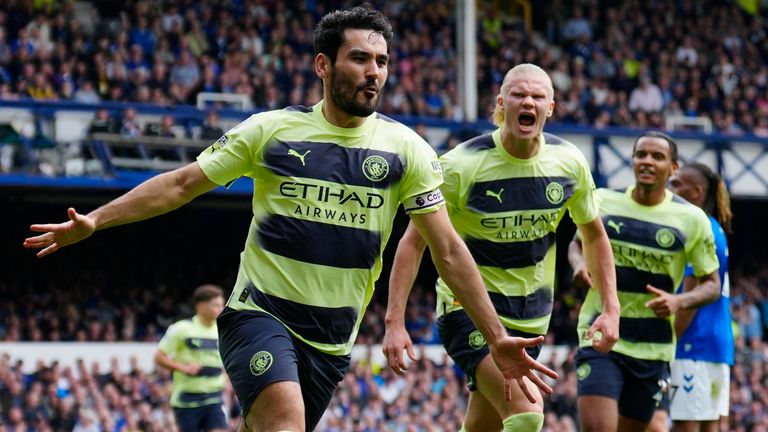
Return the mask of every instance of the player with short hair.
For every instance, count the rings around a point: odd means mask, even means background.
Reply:
[[[675,360],[671,365],[671,393],[666,396],[664,409],[657,409],[652,424],[657,424],[656,430],[666,430],[668,411],[673,422],[673,431],[697,431],[715,432],[719,430],[719,423],[729,415],[730,369],[734,362],[734,337],[731,322],[728,265],[729,257],[726,233],[731,231],[731,220],[733,216],[730,207],[730,198],[723,179],[709,167],[700,163],[692,163],[683,166],[670,181],[670,189],[693,204],[703,209],[708,215],[714,237],[717,256],[720,264],[719,273],[722,284],[718,300],[695,310],[678,311],[675,318],[675,329],[678,336]],[[687,265],[683,284],[678,288],[679,292],[688,290],[695,285],[692,268]]]
[[[672,315],[679,311],[697,308],[718,299],[720,283],[712,233],[705,212],[667,190],[665,186],[678,167],[677,143],[669,135],[650,130],[638,137],[633,146],[632,163],[636,184],[621,190],[598,189],[601,198],[600,213],[611,243],[616,267],[617,288],[621,310],[618,341],[610,353],[600,353],[581,340],[576,357],[579,413],[583,431],[645,431],[661,398],[667,368],[675,353],[675,340]],[[584,265],[580,239],[576,238],[569,247],[569,259],[574,269],[574,282],[584,288],[592,285],[590,274]],[[579,311],[578,334],[585,334],[600,311],[600,303],[591,289]],[[696,280],[691,290],[675,294],[676,288],[682,280],[686,263],[691,263]]]
[[[337,385],[350,365],[350,352],[381,269],[382,255],[400,203],[433,250],[438,270],[454,291],[490,345],[492,357],[502,372],[508,394],[514,380],[526,390],[525,375],[546,392],[553,390],[534,373],[535,369],[556,378],[557,373],[521,353],[528,344],[541,342],[509,337],[500,323],[466,248],[450,224],[439,188],[443,173],[432,147],[406,126],[374,112],[386,79],[392,30],[384,15],[365,6],[326,14],[315,28],[315,71],[323,83],[323,99],[312,107],[297,106],[256,114],[226,133],[188,166],[155,177],[85,216],[69,208],[70,221],[61,224],[33,225],[31,230],[44,233],[25,240],[25,248],[41,248],[40,257],[88,237],[96,230],[145,219],[176,209],[199,195],[244,176],[254,179],[253,216],[234,289],[218,322],[222,360],[244,411],[240,430],[313,430],[327,406]]]
[[[555,277],[555,231],[567,210],[584,235],[592,270],[600,283],[595,287],[600,294],[605,312],[593,324],[586,338],[590,340],[597,331],[603,335],[590,342],[599,350],[608,352],[618,337],[619,305],[616,296],[614,268],[609,242],[598,214],[598,202],[589,166],[583,155],[572,143],[542,131],[547,119],[554,111],[553,86],[546,72],[534,64],[520,64],[508,71],[501,86],[494,115],[496,130],[463,143],[440,158],[446,180],[442,189],[452,223],[469,248],[496,310],[510,335],[541,341],[548,328],[553,304]],[[437,281],[437,312],[440,337],[449,355],[467,375],[471,391],[463,431],[537,431],[543,426],[543,403],[540,393],[514,392],[511,403],[504,398],[502,376],[490,358],[487,346],[449,285],[442,278]],[[409,227],[399,244],[391,274],[385,338],[383,348],[391,369],[403,373],[403,349],[414,359],[412,343],[404,327],[405,304],[427,243],[413,227]],[[527,354],[536,359],[541,348],[540,343],[527,347]]]
[[[225,384],[225,379],[222,361],[219,352],[216,319],[224,305],[224,293],[220,287],[213,285],[202,285],[195,290],[192,297],[196,313],[193,317],[176,322],[169,326],[159,343],[154,359],[156,364],[173,371],[171,403],[180,432],[224,431],[228,428],[224,410],[222,390]]]

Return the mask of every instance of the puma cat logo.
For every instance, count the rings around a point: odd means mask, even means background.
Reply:
[[[504,188],[500,188],[499,192],[495,192],[492,190],[486,190],[485,192],[485,196],[491,196],[496,198],[499,202],[500,203],[502,203],[502,198],[501,196],[504,190]]]
[[[612,220],[608,220],[608,221],[607,225],[615,230],[616,234],[620,234],[620,231],[624,224],[623,222],[616,223]]]
[[[294,156],[300,159],[302,166],[305,166],[305,161],[304,159],[307,154],[311,152],[311,150],[307,150],[304,154],[299,154],[296,150],[292,149],[288,149],[288,155]]]

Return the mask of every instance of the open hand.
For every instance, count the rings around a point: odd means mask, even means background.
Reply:
[[[35,224],[30,227],[31,231],[36,232],[42,232],[43,234],[25,239],[23,246],[29,249],[43,249],[37,253],[37,257],[43,257],[52,253],[63,247],[76,243],[87,238],[92,235],[95,230],[95,223],[93,219],[85,215],[78,214],[74,208],[69,208],[67,212],[70,220],[59,224]]]
[[[516,380],[520,388],[531,403],[536,403],[536,399],[523,378],[527,378],[537,386],[547,395],[552,394],[553,390],[535,372],[540,372],[554,379],[558,379],[558,374],[529,356],[525,349],[527,347],[532,347],[543,343],[545,337],[541,336],[534,338],[524,338],[507,336],[493,344],[489,345],[492,358],[504,377],[505,400],[510,401],[512,397],[511,392],[512,381]]]
[[[403,375],[408,368],[404,360],[403,351],[405,350],[409,358],[413,361],[417,360],[414,351],[412,342],[406,330],[403,326],[387,326],[382,345],[382,351],[387,360],[389,366],[397,375]]]

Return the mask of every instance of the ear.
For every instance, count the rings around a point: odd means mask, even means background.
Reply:
[[[315,58],[315,64],[314,62],[316,76],[317,75],[319,78],[324,79],[328,77],[331,66],[332,67],[330,58],[326,55],[320,52]]]
[[[555,106],[555,102],[553,99],[550,103],[549,107],[546,114],[546,117],[549,118],[553,115]]]
[[[498,95],[497,96],[497,104],[501,111],[504,111],[503,98],[501,94],[500,94]]]

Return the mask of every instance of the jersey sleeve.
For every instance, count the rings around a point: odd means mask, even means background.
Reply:
[[[158,344],[158,349],[164,353],[172,357],[175,356],[177,349],[179,345],[181,331],[177,322],[168,327],[167,331],[161,339]]]
[[[406,212],[418,214],[436,211],[445,201],[439,188],[443,181],[442,168],[435,152],[425,141],[421,140],[410,146],[410,151],[405,153],[406,157],[406,172],[400,187],[399,196]]]
[[[228,185],[241,176],[247,176],[252,177],[252,172],[257,158],[266,140],[264,129],[261,124],[264,118],[259,115],[254,115],[228,131],[218,140],[199,154],[197,160],[204,174],[213,182],[219,185]]]
[[[695,216],[690,220],[693,225],[691,241],[686,242],[685,251],[688,258],[688,262],[693,269],[693,274],[698,277],[712,273],[718,270],[719,266],[719,262],[716,253],[714,237],[709,220],[703,210],[696,208]]]
[[[578,153],[574,159],[577,163],[576,176],[577,181],[574,193],[569,200],[568,207],[569,212],[575,224],[584,224],[592,221],[599,216],[599,207],[600,199],[595,189],[595,185],[588,165],[582,154],[576,149]]]

